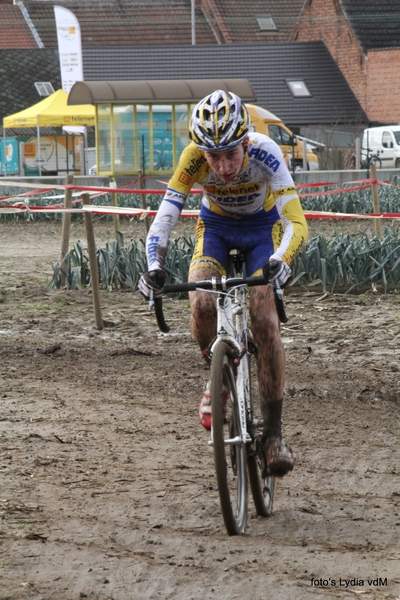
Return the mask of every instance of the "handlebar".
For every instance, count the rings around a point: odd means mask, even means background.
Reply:
[[[164,294],[182,292],[186,292],[200,290],[226,291],[234,287],[244,285],[251,287],[269,284],[262,275],[257,277],[237,278],[238,277],[216,279],[192,282],[188,282],[179,284],[169,284],[164,286]],[[284,309],[283,293],[279,284],[276,280],[273,287],[274,291],[275,305],[280,322],[285,323],[289,320]],[[156,297],[150,302],[154,304],[155,313],[160,332],[167,333],[171,330],[165,320],[163,310],[162,297]]]

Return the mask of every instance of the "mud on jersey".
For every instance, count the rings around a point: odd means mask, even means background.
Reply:
[[[169,236],[178,219],[191,188],[195,185],[203,190],[202,207],[200,211],[200,218],[209,211],[223,217],[235,219],[254,216],[261,211],[268,212],[276,206],[283,226],[284,234],[273,255],[274,259],[290,261],[307,237],[307,226],[293,181],[279,146],[267,136],[253,132],[249,134],[249,147],[242,167],[236,179],[232,182],[226,183],[211,169],[202,152],[192,143],[183,151],[174,174],[169,182],[163,201],[149,232],[147,240],[147,251],[149,270],[163,267]]]

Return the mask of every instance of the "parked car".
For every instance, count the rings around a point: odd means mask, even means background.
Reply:
[[[378,168],[400,168],[400,125],[383,126],[364,129],[361,152],[361,165],[364,169],[367,166],[368,158],[370,163],[375,163]]]

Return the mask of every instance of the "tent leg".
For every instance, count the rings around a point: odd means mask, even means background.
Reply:
[[[5,128],[3,128],[3,153],[4,171],[4,176],[6,176],[6,135]],[[0,160],[0,175],[3,169],[3,166]]]
[[[41,163],[41,153],[40,134],[40,127],[41,126],[37,125],[37,152],[39,163],[39,176],[43,175],[42,174]]]

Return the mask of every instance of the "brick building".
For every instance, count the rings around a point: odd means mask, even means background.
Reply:
[[[400,123],[400,5],[399,0],[316,0],[306,0],[299,21],[292,34],[292,41],[310,41],[323,40],[372,124]]]

